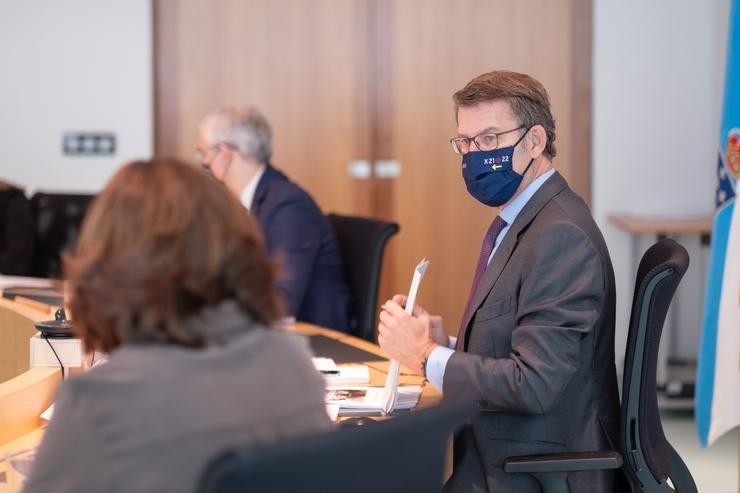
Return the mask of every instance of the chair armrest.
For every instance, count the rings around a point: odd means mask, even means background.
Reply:
[[[569,472],[592,470],[616,469],[622,466],[623,460],[620,453],[613,451],[605,451],[601,452],[582,452],[508,457],[504,462],[504,470],[508,473],[536,473]]]

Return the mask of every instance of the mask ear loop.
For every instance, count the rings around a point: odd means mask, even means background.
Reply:
[[[527,166],[521,175],[523,177],[524,177],[531,166],[534,160],[534,158],[532,158]]]
[[[528,127],[522,135],[517,141],[514,145],[515,148],[522,140],[526,135],[528,132],[534,125],[533,125],[529,127]],[[523,177],[525,176],[532,164],[534,160],[534,158],[532,158],[525,169],[521,175]]]

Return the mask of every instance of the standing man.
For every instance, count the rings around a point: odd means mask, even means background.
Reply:
[[[349,328],[349,292],[344,276],[341,256],[331,226],[311,196],[270,164],[272,149],[272,131],[267,121],[255,107],[236,107],[213,111],[200,124],[197,159],[239,199],[260,224],[268,252],[282,266],[277,287],[287,313],[299,320],[346,332]]]
[[[451,142],[454,150],[462,156],[462,174],[469,193],[483,204],[500,208],[484,238],[467,305],[457,338],[448,336],[441,319],[430,315],[418,305],[411,316],[404,313],[405,297],[398,295],[384,304],[379,326],[379,343],[393,358],[424,375],[450,399],[466,393],[475,397],[481,410],[470,427],[456,438],[454,447],[455,465],[448,487],[453,491],[540,492],[537,482],[526,474],[506,474],[501,466],[507,456],[574,451],[608,450],[616,443],[619,407],[614,359],[615,281],[607,248],[586,204],[572,190],[550,163],[555,156],[555,126],[545,88],[531,76],[507,71],[495,71],[478,76],[454,95],[458,134]],[[612,492],[614,473],[601,471],[571,474],[569,483],[573,492]]]

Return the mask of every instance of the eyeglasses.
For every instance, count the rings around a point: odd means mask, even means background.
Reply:
[[[238,148],[234,145],[227,142],[219,142],[209,147],[213,152],[213,156],[218,153],[219,146],[224,145],[233,151],[238,152]],[[205,159],[205,155],[204,151],[199,148],[196,148],[193,155],[196,162],[203,164]]]
[[[194,160],[198,163],[203,163],[203,162],[205,158],[204,152],[200,149],[195,149],[193,155]]]
[[[199,164],[206,173],[212,174],[212,169],[210,163],[205,163],[205,154],[200,148],[196,148],[194,152],[194,157],[195,161]],[[211,149],[215,155],[218,151],[218,146],[212,146]]]
[[[518,127],[507,131],[497,133],[487,132],[479,134],[472,138],[460,137],[452,138],[450,142],[455,153],[463,155],[471,151],[471,144],[472,142],[479,151],[491,151],[497,149],[499,142],[499,136],[520,130],[526,126],[522,125]]]

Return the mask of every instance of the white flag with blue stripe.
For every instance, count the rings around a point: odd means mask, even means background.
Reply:
[[[695,407],[696,422],[701,442],[705,448],[722,435],[740,424],[740,207],[737,203],[740,174],[740,13],[737,0],[733,0],[731,7],[725,85],[725,98],[719,146],[719,157],[717,167],[718,182],[716,200],[716,210],[712,228],[711,249],[705,297],[703,323],[696,382]]]

